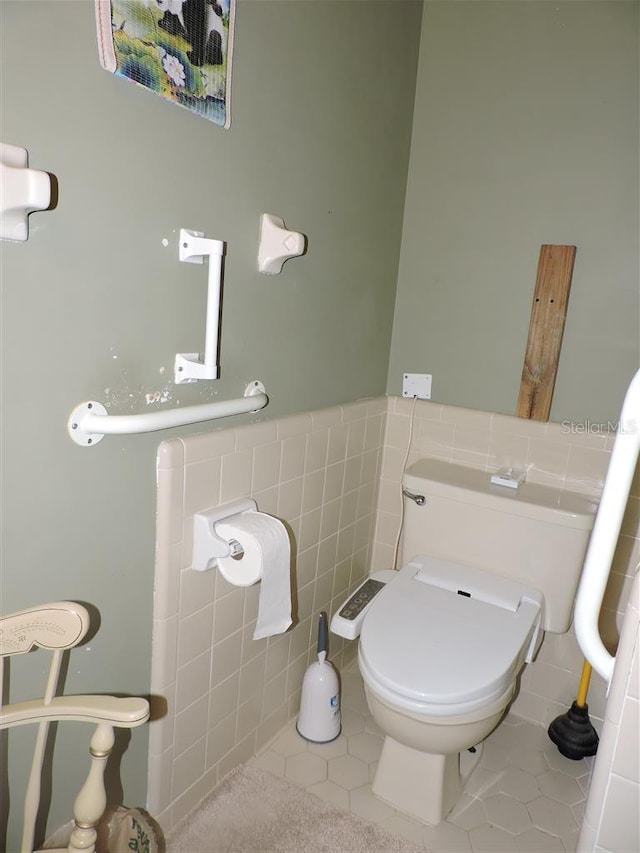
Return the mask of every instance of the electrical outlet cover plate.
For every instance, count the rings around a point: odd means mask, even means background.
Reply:
[[[411,398],[416,397],[420,399],[431,399],[431,392],[432,374],[403,373],[403,385],[402,396]]]

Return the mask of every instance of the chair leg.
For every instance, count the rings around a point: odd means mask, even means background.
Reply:
[[[104,781],[104,775],[107,761],[114,744],[114,728],[104,723],[97,726],[90,743],[91,766],[86,780],[75,801],[74,810],[75,826],[71,834],[67,853],[94,853],[97,835],[96,826],[105,811],[107,802]]]

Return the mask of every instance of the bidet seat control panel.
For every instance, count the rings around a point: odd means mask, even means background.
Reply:
[[[366,614],[375,597],[389,580],[397,576],[397,572],[385,569],[372,573],[349,598],[345,601],[334,615],[331,621],[331,631],[341,637],[351,640],[358,637]]]

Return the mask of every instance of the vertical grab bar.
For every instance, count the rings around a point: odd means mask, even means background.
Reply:
[[[598,627],[598,619],[616,545],[629,496],[634,473],[640,451],[640,369],[631,381],[626,393],[621,412],[613,449],[593,530],[588,548],[576,601],[575,626],[578,642],[585,657],[609,685],[615,664],[615,657],[609,653],[602,641]]]
[[[181,229],[179,237],[179,260],[182,262],[203,264],[205,255],[209,257],[205,344],[203,360],[199,361],[199,353],[176,353],[174,368],[174,380],[176,384],[192,383],[202,379],[210,380],[217,379],[219,374],[218,355],[222,261],[224,250],[224,242],[217,240],[204,238],[203,233]]]

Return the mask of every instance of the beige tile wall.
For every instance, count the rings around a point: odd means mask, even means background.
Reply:
[[[407,463],[429,456],[490,471],[509,465],[526,469],[528,481],[599,496],[607,469],[614,438],[607,425],[587,423],[544,423],[424,401],[415,402],[392,396],[388,402],[372,569],[391,565],[400,517],[400,477],[411,433],[411,448]],[[573,631],[563,635],[547,634],[536,661],[526,668],[513,710],[524,718],[546,725],[558,715],[565,712],[575,697],[582,665],[582,657]],[[640,558],[640,476],[636,475],[603,605],[602,632],[611,647],[615,646],[636,567]],[[605,706],[605,685],[598,676],[593,676],[588,699],[592,720],[597,729],[601,729]]]
[[[639,817],[640,795],[640,574],[633,586],[624,621],[605,718],[605,722],[591,781],[578,848],[583,853],[598,851],[602,853],[614,853],[640,850],[640,821]]]
[[[332,610],[364,576],[370,561],[386,401],[382,398],[161,443],[158,455],[158,510],[152,666],[153,721],[150,728],[149,808],[167,832],[206,795],[230,768],[252,756],[298,712],[302,676],[315,650],[317,613]],[[259,586],[233,588],[215,571],[199,573],[190,570],[193,513],[244,496],[254,497],[260,510],[282,518],[289,530],[292,543],[295,596],[295,626],[283,636],[253,641]],[[340,668],[353,656],[356,647],[332,636],[330,650],[332,659]]]
[[[168,830],[198,802],[230,768],[251,756],[297,714],[301,679],[314,650],[316,615],[324,608],[330,614],[369,569],[390,566],[400,518],[399,483],[411,431],[412,439],[408,462],[429,455],[491,471],[507,464],[526,467],[531,481],[599,495],[614,439],[594,425],[546,424],[419,401],[411,418],[413,403],[399,398],[382,398],[162,443],[158,456],[158,510],[152,677],[156,721],[151,723],[148,806]],[[189,569],[193,512],[243,496],[253,496],[260,510],[276,515],[288,525],[294,547],[294,577],[297,594],[296,626],[281,637],[253,642],[259,586],[241,589],[230,586],[215,572],[196,573]],[[525,718],[545,725],[569,707],[577,688],[582,659],[574,634],[547,635],[536,662],[526,669],[514,710]],[[614,645],[635,569],[640,558],[640,479],[636,477],[605,601],[602,626]],[[594,725],[600,730],[605,708],[604,684],[594,676],[588,701]],[[331,636],[331,657],[339,668],[350,663],[356,646]]]

